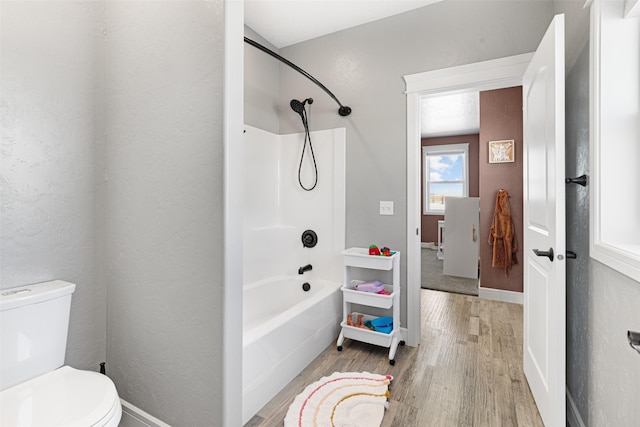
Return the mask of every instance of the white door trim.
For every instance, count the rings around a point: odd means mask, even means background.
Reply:
[[[242,37],[244,30],[244,1],[225,2],[224,9],[225,37],[224,54],[225,58],[224,71],[224,193],[224,275],[222,327],[223,338],[222,355],[222,426],[229,427],[241,425],[242,405],[242,320],[243,298],[242,286],[243,232],[243,198],[236,195],[244,194],[242,165],[244,157],[243,129],[244,123],[244,45]]]
[[[475,90],[489,90],[522,85],[522,77],[534,53],[527,53],[498,59],[404,76],[407,99],[407,248],[406,252],[407,260],[407,345],[416,346],[420,343],[421,330],[420,307],[420,250],[421,246],[420,231],[421,218],[420,199],[420,147],[421,143],[420,126],[420,97],[448,92]]]
[[[612,81],[610,71],[637,60],[637,40],[633,35],[635,27],[624,25],[625,19],[617,12],[622,5],[594,0],[591,7],[590,46],[590,87],[589,92],[590,108],[589,129],[590,145],[589,205],[590,233],[590,257],[635,280],[640,282],[640,250],[637,245],[620,243],[617,233],[606,232],[602,225],[616,223],[627,224],[627,221],[620,221],[617,212],[625,206],[634,206],[640,198],[634,193],[627,197],[625,187],[617,187],[617,176],[611,172],[613,167],[623,170],[633,167],[633,157],[629,157],[625,163],[617,164],[605,159],[605,152],[624,152],[637,143],[637,139],[633,134],[619,136],[617,127],[603,127],[602,123],[615,123],[628,113],[628,109],[618,109],[614,107],[619,100],[621,92],[611,89],[619,85],[632,93],[638,86],[638,82],[631,88],[627,80]],[[605,202],[605,195],[618,188],[626,196],[617,198],[618,203]],[[611,56],[611,47],[619,43],[626,43],[626,48]],[[606,60],[602,60],[602,52],[609,52]],[[604,51],[602,45],[605,41]]]

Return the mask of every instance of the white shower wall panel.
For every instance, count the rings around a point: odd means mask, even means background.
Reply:
[[[244,218],[245,228],[256,228],[272,226],[280,223],[278,216],[279,193],[278,188],[278,172],[280,152],[279,135],[248,126],[245,130],[245,180],[244,184],[245,190],[245,201]]]
[[[298,268],[287,254],[287,251],[291,251],[290,246],[288,242],[298,239],[298,229],[291,227],[274,225],[267,227],[257,227],[245,230],[244,245],[243,282],[249,284],[267,278],[281,276],[287,274],[296,274]]]
[[[245,189],[244,280],[245,284],[276,276],[296,274],[299,266],[313,264],[313,270],[304,276],[311,278],[315,277],[332,280],[340,280],[340,253],[345,243],[345,148],[346,132],[344,128],[311,132],[318,171],[318,185],[311,191],[305,191],[298,185],[298,169],[304,141],[304,134],[279,135],[246,126],[245,141]],[[308,150],[302,166],[303,182],[307,187],[313,185],[313,164]],[[318,245],[313,248],[304,248],[301,239],[303,230],[313,229],[318,234]]]
[[[313,264],[314,270],[322,273],[323,278],[340,281],[341,277],[341,251],[345,247],[345,150],[346,130],[341,128],[311,132],[311,138],[318,171],[318,179],[315,188],[309,192],[302,189],[298,181],[298,172],[304,139],[304,134],[295,134],[283,135],[281,157],[283,165],[294,165],[281,168],[281,177],[280,181],[282,214],[283,222],[300,230],[300,234],[309,228],[318,234],[318,242],[316,248],[299,250],[302,246],[300,236],[294,241],[290,242],[297,265]],[[314,182],[314,168],[311,153],[307,145],[301,168],[301,179],[306,188],[310,188]]]

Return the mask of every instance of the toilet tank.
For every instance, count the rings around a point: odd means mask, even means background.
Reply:
[[[0,290],[0,391],[61,367],[64,363],[72,293],[75,289],[75,284],[58,280]]]

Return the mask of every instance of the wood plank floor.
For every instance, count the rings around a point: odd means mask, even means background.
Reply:
[[[422,338],[420,346],[416,348],[406,346],[398,348],[395,367],[388,364],[388,349],[346,339],[341,353],[337,351],[335,345],[331,345],[281,392],[247,423],[244,427],[262,427],[281,426],[289,406],[294,399],[308,384],[334,372],[361,371],[392,375],[390,406],[386,412],[382,427],[461,426],[544,426],[522,370],[522,305],[487,300],[476,297],[422,289],[421,293],[422,303]]]

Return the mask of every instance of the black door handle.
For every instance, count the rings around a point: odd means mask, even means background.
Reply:
[[[544,256],[549,258],[552,262],[554,258],[554,253],[553,248],[549,248],[549,250],[547,251],[540,251],[537,249],[533,249],[533,253],[534,252],[536,256]]]
[[[583,186],[583,187],[587,185],[587,179],[588,181],[587,175],[582,175],[582,176],[574,178],[567,178],[565,179],[565,183],[570,184],[570,183],[577,184]]]

